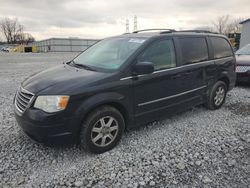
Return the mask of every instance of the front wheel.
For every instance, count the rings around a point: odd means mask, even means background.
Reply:
[[[222,106],[225,101],[227,91],[227,87],[225,82],[221,81],[217,81],[211,89],[208,94],[207,99],[207,103],[206,101],[205,106],[209,109],[213,110],[218,109]]]
[[[111,149],[117,145],[121,138],[125,128],[125,124],[124,119],[122,115],[116,108],[109,106],[102,106],[93,111],[86,119],[83,124],[82,127],[80,134],[80,143],[81,145],[84,149],[94,153],[102,153]]]

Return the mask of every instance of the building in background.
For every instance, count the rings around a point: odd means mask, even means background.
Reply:
[[[242,24],[242,29],[240,41],[240,48],[244,47],[245,45],[250,44],[250,18],[246,20],[245,20],[239,23]]]
[[[70,38],[52,38],[44,40],[35,42],[29,45],[32,46],[36,46],[38,52],[80,52],[86,50],[86,49],[94,44],[100,40],[94,39],[88,39]]]

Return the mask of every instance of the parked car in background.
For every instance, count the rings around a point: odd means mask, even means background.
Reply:
[[[3,47],[2,46],[1,51],[6,52],[10,52],[10,48],[8,47]]]
[[[236,68],[237,78],[237,82],[250,82],[250,44],[247,45],[240,49],[235,53],[236,55]]]
[[[64,141],[68,139],[78,141],[83,148],[92,152],[101,153],[111,149],[118,143],[125,129],[129,129],[136,126],[157,120],[164,116],[169,115],[203,104],[209,109],[214,110],[220,108],[224,103],[227,92],[233,88],[236,80],[235,67],[235,56],[228,40],[225,36],[201,31],[182,31],[166,30],[158,32],[147,32],[143,30],[102,40],[89,48],[70,62],[39,73],[25,80],[17,91],[14,102],[15,117],[25,133],[33,139],[42,142],[49,142],[60,139]]]

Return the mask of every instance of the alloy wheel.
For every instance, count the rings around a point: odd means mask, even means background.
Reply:
[[[215,93],[214,102],[216,106],[217,106],[221,105],[224,100],[225,96],[225,88],[223,86],[219,86],[221,87],[218,87]]]
[[[93,143],[95,145],[99,147],[103,147],[107,146],[113,142],[117,136],[119,128],[118,123],[118,121],[113,117],[109,116],[105,116],[105,117],[100,118],[94,125],[91,131],[91,140]]]

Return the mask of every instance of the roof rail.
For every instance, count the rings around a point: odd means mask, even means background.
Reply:
[[[202,33],[206,33],[217,34],[219,33],[209,31],[207,30],[180,30],[176,31],[175,29],[166,29],[160,28],[162,29],[147,29],[135,31],[132,33],[137,33],[149,31],[160,31],[160,34],[162,34],[176,32],[189,32]]]
[[[209,31],[207,30],[180,30],[175,32],[190,32],[203,33],[210,33],[217,34],[219,33]]]
[[[174,32],[177,30],[171,29],[146,29],[142,30],[135,31],[132,33],[136,33],[148,31],[159,31],[170,32]]]

